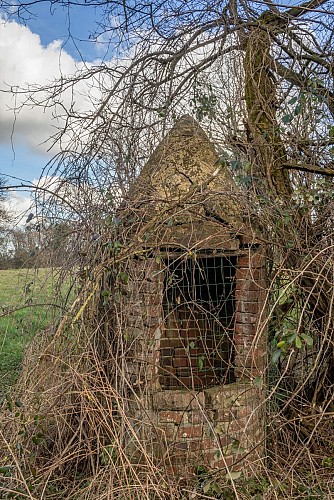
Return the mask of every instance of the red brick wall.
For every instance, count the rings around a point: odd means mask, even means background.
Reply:
[[[232,349],[232,342],[227,336],[223,327],[214,319],[210,322],[206,313],[199,313],[195,311],[187,310],[187,306],[179,306],[177,313],[177,320],[171,313],[165,322],[160,345],[160,384],[167,388],[189,388],[200,389],[221,384],[223,376],[230,381],[233,376],[231,353]]]
[[[160,384],[167,388],[187,388],[200,389],[224,383],[230,383],[238,379],[248,378],[252,379],[263,374],[265,364],[266,350],[264,330],[259,325],[265,318],[265,258],[261,252],[250,250],[237,259],[235,297],[235,318],[234,331],[230,336],[224,335],[224,328],[212,334],[212,329],[205,314],[200,316],[196,310],[192,312],[184,311],[181,305],[175,313],[169,313],[164,323],[160,345]],[[220,341],[219,354],[216,346],[218,336]]]
[[[158,383],[157,376],[159,363],[161,334],[163,318],[162,303],[164,277],[161,265],[153,258],[142,260],[134,260],[127,271],[129,278],[127,288],[127,293],[122,300],[122,307],[118,320],[122,329],[124,357],[126,361],[125,366],[126,375],[130,383],[139,389],[146,385],[152,387]]]
[[[126,363],[126,375],[139,395],[134,410],[137,420],[145,429],[144,438],[150,428],[155,457],[163,457],[164,465],[181,475],[195,470],[196,466],[203,465],[208,468],[221,468],[244,469],[262,458],[264,453],[264,394],[255,378],[263,376],[266,359],[265,312],[265,257],[259,252],[250,251],[237,259],[235,298],[235,328],[233,337],[235,382],[223,385],[221,380],[215,387],[204,389],[198,384],[198,392],[188,389],[180,390],[179,382],[167,390],[159,390],[167,373],[170,380],[184,368],[194,365],[198,372],[198,357],[202,353],[201,348],[187,348],[178,338],[165,336],[162,299],[164,286],[162,266],[153,259],[134,262],[132,275],[128,285],[129,293],[124,300],[124,317],[119,319],[124,326],[124,347]],[[192,387],[193,381],[185,378],[182,382],[185,386]],[[197,328],[189,328],[189,333],[195,333]],[[161,357],[165,359],[161,369]]]
[[[159,392],[153,395],[153,406],[158,418],[157,426],[160,440],[165,445],[165,463],[169,464],[170,470],[182,475],[196,472],[197,466],[203,466],[208,469],[214,469],[227,468],[233,470],[245,469],[249,463],[254,463],[263,457],[264,442],[263,395],[261,391],[252,384],[233,383],[228,385],[210,388],[200,392],[175,390]]]
[[[266,287],[265,274],[265,256],[260,252],[250,252],[238,259],[236,275],[236,308],[234,340],[235,354],[235,375],[237,379],[252,378],[263,375],[266,359],[265,310]]]

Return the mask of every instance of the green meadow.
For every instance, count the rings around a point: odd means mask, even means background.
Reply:
[[[18,270],[0,270],[0,396],[16,381],[20,371],[25,348],[34,335],[47,327],[52,319],[60,315],[62,310],[59,306],[63,301],[66,291],[62,289],[60,294],[58,283],[59,279],[56,273],[52,273],[50,269],[20,269]]]

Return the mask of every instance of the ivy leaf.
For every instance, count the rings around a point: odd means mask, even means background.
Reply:
[[[234,170],[239,170],[241,167],[241,162],[238,160],[232,160],[230,163],[231,168]]]
[[[295,345],[299,350],[302,346],[302,342],[300,337],[298,336],[296,336],[295,341]]]
[[[14,467],[10,466],[5,465],[5,466],[0,467],[0,474],[6,475],[6,476],[10,474],[13,470],[13,468]]]
[[[295,108],[294,112],[295,116],[296,116],[301,113],[302,109],[302,105],[300,104],[298,104]]]
[[[288,124],[292,121],[293,117],[291,114],[287,114],[283,116],[282,119],[282,120],[284,124]]]
[[[304,333],[302,334],[301,335],[301,336],[304,340],[307,345],[311,347],[313,346],[313,338],[310,336]]]
[[[217,482],[214,481],[211,486],[211,490],[213,494],[214,493],[221,494],[221,490],[220,487]]]
[[[297,335],[298,334],[294,333],[288,338],[287,342],[291,344],[292,344],[292,343],[295,339]]]
[[[234,471],[230,472],[227,476],[229,478],[233,480],[235,480],[239,479],[242,473],[241,471]]]
[[[203,493],[206,494],[210,492],[211,488],[211,483],[212,485],[211,481],[207,482],[203,487]]]
[[[251,185],[252,181],[252,177],[250,176],[239,176],[238,178],[241,185],[246,186],[244,187],[249,187]]]
[[[122,283],[127,284],[128,284],[129,277],[128,276],[125,272],[120,272],[119,276]]]
[[[159,255],[157,255],[155,259],[156,263],[159,264],[161,263],[161,256]]]
[[[218,424],[214,429],[214,430],[216,434],[220,434],[224,433],[224,429],[223,429],[221,424]]]
[[[275,363],[278,361],[281,356],[282,353],[280,349],[276,349],[278,350],[275,350],[272,356],[272,362]]]
[[[295,104],[298,100],[298,97],[293,97],[288,103],[291,105]]]
[[[244,451],[240,446],[240,441],[237,439],[235,439],[232,444],[232,454],[241,453]]]
[[[264,384],[263,382],[263,378],[259,376],[257,376],[254,380],[253,382],[254,386],[260,388],[258,389],[262,389]]]
[[[277,343],[277,348],[279,348],[279,349],[283,347],[284,347],[284,346],[286,343],[287,342],[283,340]]]
[[[290,213],[286,212],[285,211],[283,215],[284,219],[284,224],[287,225],[291,223],[292,221],[292,217]]]

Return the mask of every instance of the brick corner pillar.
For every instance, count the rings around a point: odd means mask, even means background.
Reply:
[[[235,326],[234,346],[235,344],[235,373],[236,379],[252,379],[259,376],[263,376],[266,364],[266,316],[266,261],[263,249],[254,250],[250,249],[237,259],[236,282]]]
[[[133,261],[131,272],[128,284],[128,295],[123,301],[123,324],[126,340],[124,344],[124,351],[126,363],[126,371],[130,382],[134,387],[152,389],[159,384],[158,372],[161,335],[163,321],[162,300],[163,296],[164,276],[161,264],[157,262],[155,258],[148,258],[143,260]]]

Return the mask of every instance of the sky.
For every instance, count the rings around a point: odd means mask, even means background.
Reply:
[[[57,6],[51,13],[47,4],[37,4],[33,11],[37,16],[26,20],[26,25],[18,24],[14,18],[7,21],[3,16],[0,28],[0,57],[2,72],[0,79],[0,86],[1,90],[9,89],[18,85],[24,86],[28,83],[45,83],[60,74],[59,65],[63,73],[75,71],[75,62],[82,60],[90,62],[101,56],[101,45],[87,40],[94,27],[95,14],[94,9],[76,9],[69,18],[67,10]],[[31,179],[39,174],[47,159],[51,156],[41,144],[46,138],[45,121],[44,113],[40,111],[30,112],[22,112],[16,116],[16,122],[12,109],[15,103],[11,94],[1,94],[0,99],[1,121],[0,138],[0,151],[1,171],[23,178]],[[71,29],[72,39],[68,36]]]
[[[71,75],[82,66],[97,63],[100,59],[111,60],[113,47],[105,37],[100,37],[97,42],[89,38],[93,33],[101,12],[92,7],[71,7],[70,11],[55,3],[50,9],[50,2],[36,2],[31,9],[31,15],[26,17],[24,24],[14,17],[8,18],[0,11],[0,173],[9,176],[9,182],[17,183],[16,179],[36,183],[46,165],[57,152],[57,149],[49,150],[50,144],[47,140],[56,130],[57,123],[52,117],[51,111],[35,107],[31,108],[23,107],[18,114],[13,109],[24,102],[24,94],[14,98],[10,88],[25,87],[30,84],[46,84],[63,75]],[[11,203],[15,210],[28,209],[30,202],[27,192],[21,192],[11,196]],[[81,111],[88,108],[83,95],[87,89],[81,87],[81,97],[76,95],[76,104]]]
[[[45,84],[62,75],[72,74],[85,63],[92,63],[106,55],[106,46],[101,39],[98,43],[88,39],[93,32],[98,15],[93,8],[72,8],[70,13],[60,6],[53,7],[51,12],[49,4],[37,3],[32,10],[33,16],[20,23],[13,17],[9,19],[0,11],[0,65],[1,69],[0,88],[0,173],[10,177],[7,183],[17,183],[14,178],[36,182],[45,166],[57,151],[55,150],[48,151],[50,144],[45,142],[54,132],[56,126],[49,111],[39,108],[24,108],[18,113],[14,113],[14,107],[24,101],[24,96],[14,98],[10,90],[18,86],[24,87],[28,84]],[[30,203],[28,193],[17,193],[12,197],[11,204],[16,211],[27,208]]]

